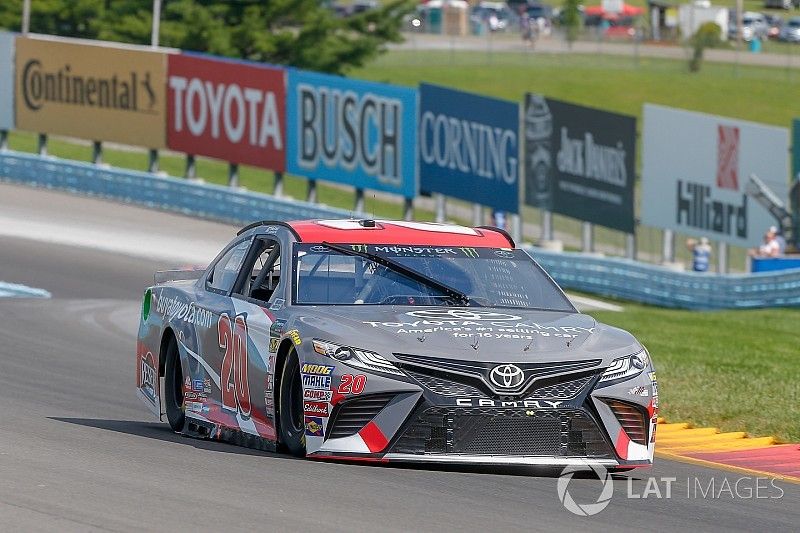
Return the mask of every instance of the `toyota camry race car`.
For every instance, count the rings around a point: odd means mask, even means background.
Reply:
[[[619,469],[652,464],[658,397],[654,367],[645,348],[629,333],[600,323],[576,310],[562,291],[525,250],[516,248],[510,236],[497,228],[370,220],[322,220],[295,222],[258,222],[245,227],[205,270],[160,272],[144,296],[137,346],[137,393],[157,418],[166,418],[172,429],[188,436],[221,440],[313,458],[361,460],[525,464],[556,466],[591,463]]]

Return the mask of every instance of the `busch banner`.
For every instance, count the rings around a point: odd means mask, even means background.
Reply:
[[[192,54],[170,55],[168,62],[167,146],[174,150],[280,171],[285,169],[284,135],[285,113],[285,91],[284,70],[252,63],[214,58]]]
[[[534,94],[526,94],[523,129],[525,138],[525,204],[628,233],[634,232],[634,203],[636,118],[568,103]]]
[[[287,167],[289,172],[310,178],[338,182],[358,188],[385,191],[413,198],[417,191],[415,157],[416,145],[416,90],[370,82],[358,81],[335,76],[293,70],[288,72],[287,118]]]
[[[66,135],[92,140],[117,142],[151,148],[165,148],[165,122],[166,116],[165,95],[166,53],[141,47],[108,43],[40,36],[36,37],[17,37],[16,42],[16,85],[15,104],[17,127],[28,131]]]
[[[420,189],[427,192],[437,192],[449,196],[486,205],[499,210],[515,213],[519,212],[519,183],[518,142],[519,108],[516,103],[481,96],[423,83],[420,87],[420,122],[419,127]]]
[[[788,129],[647,104],[644,108],[642,222],[647,225],[669,229],[745,247],[759,244],[766,229],[777,222],[769,212],[745,193],[750,174],[755,174],[783,200],[787,198],[788,158]]]
[[[7,130],[14,128],[14,49],[15,34],[7,32],[0,32],[0,129]]]

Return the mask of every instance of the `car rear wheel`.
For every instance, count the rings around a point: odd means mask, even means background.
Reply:
[[[178,432],[182,431],[185,423],[185,409],[183,389],[183,374],[177,345],[177,341],[173,338],[169,343],[167,348],[165,368],[165,379],[164,400],[167,417],[170,426],[174,431]]]
[[[290,454],[298,457],[305,456],[306,451],[305,442],[305,433],[303,407],[303,394],[298,357],[293,348],[288,355],[284,365],[279,388],[279,422],[281,443]]]

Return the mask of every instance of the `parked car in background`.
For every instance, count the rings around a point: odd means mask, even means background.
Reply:
[[[479,2],[471,11],[470,18],[473,23],[484,23],[490,32],[506,31],[512,28],[516,18],[516,16],[505,2]]]
[[[766,39],[768,35],[769,29],[766,19],[763,14],[755,12],[744,12],[742,18],[742,26],[741,35],[743,40],[748,42],[754,39]],[[729,28],[729,38],[735,40],[738,35],[737,21],[734,17]]]
[[[784,22],[783,18],[779,15],[775,15],[766,13],[763,13],[768,26],[767,37],[770,39],[777,39],[783,26]]]
[[[800,0],[764,0],[764,9],[780,9],[789,10],[793,7],[797,8],[800,7]]]
[[[790,42],[800,42],[800,17],[793,17],[788,19],[782,27],[778,37],[779,41]]]

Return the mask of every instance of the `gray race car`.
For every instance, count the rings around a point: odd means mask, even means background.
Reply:
[[[561,466],[590,463],[618,469],[652,465],[658,404],[657,377],[646,349],[631,335],[577,312],[566,296],[525,250],[517,248],[508,234],[495,228],[374,220],[321,220],[296,222],[258,222],[243,229],[205,270],[160,272],[145,293],[137,345],[137,393],[159,419],[166,418],[173,430],[189,436],[222,440],[314,458],[372,461],[410,461]]]

